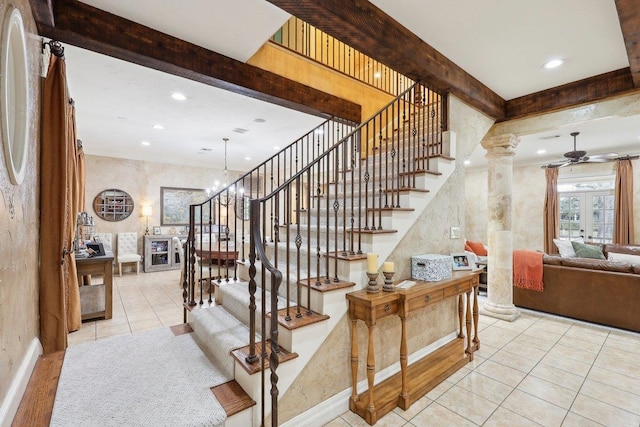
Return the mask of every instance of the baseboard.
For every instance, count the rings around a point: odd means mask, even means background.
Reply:
[[[351,388],[348,388],[282,424],[281,427],[314,427],[325,424],[349,410],[349,399],[351,395]],[[408,356],[408,363],[411,363],[423,357],[449,342],[457,337],[457,331],[452,333],[415,352]],[[388,367],[376,373],[375,378],[375,385],[394,375],[400,371],[400,363],[396,362]],[[357,383],[357,388],[359,395],[369,387],[366,379]]]
[[[43,350],[38,338],[33,338],[23,359],[12,383],[0,407],[0,427],[10,427],[17,411],[39,356],[42,354]]]

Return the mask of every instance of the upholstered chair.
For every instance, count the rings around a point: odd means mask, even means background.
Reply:
[[[137,247],[137,232],[125,232],[117,234],[117,245],[116,262],[118,263],[119,275],[122,276],[122,263],[136,263],[136,274],[139,274],[139,268],[142,258],[140,254],[138,254]]]
[[[112,238],[112,233],[95,233],[94,236],[94,240],[103,244],[105,251],[113,251]]]

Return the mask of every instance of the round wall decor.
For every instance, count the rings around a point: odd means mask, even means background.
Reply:
[[[6,15],[2,37],[2,57],[0,63],[0,100],[1,130],[5,161],[12,184],[19,185],[24,178],[27,161],[29,119],[28,112],[28,103],[29,87],[26,40],[22,17],[18,8],[14,8]]]

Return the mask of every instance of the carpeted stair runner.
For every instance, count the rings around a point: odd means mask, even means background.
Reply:
[[[231,314],[222,306],[212,306],[206,308],[195,310],[190,313],[190,324],[194,332],[195,339],[204,352],[221,371],[228,380],[234,379],[234,361],[230,354],[231,350],[249,345],[249,329],[239,320]],[[222,287],[232,286],[229,284]]]
[[[236,282],[234,283],[224,284],[220,286],[219,291],[222,296],[222,306],[231,314],[241,321],[245,325],[249,326],[249,306],[250,296],[247,282]],[[256,319],[262,318],[262,289],[258,287],[255,294],[256,302]],[[278,295],[278,309],[286,308],[286,299]],[[267,312],[270,312],[270,298],[271,293],[267,290],[266,294],[267,300]],[[295,306],[295,302],[290,302],[291,306]]]
[[[211,392],[210,387],[224,383],[229,377],[210,362],[200,349],[190,334],[176,336],[166,328],[73,346],[66,351],[53,409],[50,427],[81,426],[223,426],[226,418],[225,412]]]

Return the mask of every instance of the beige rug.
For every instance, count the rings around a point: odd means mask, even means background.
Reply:
[[[64,360],[50,426],[223,426],[227,416],[209,388],[227,381],[225,377],[205,356],[194,341],[191,334],[176,336],[166,328],[78,345],[68,349]]]

